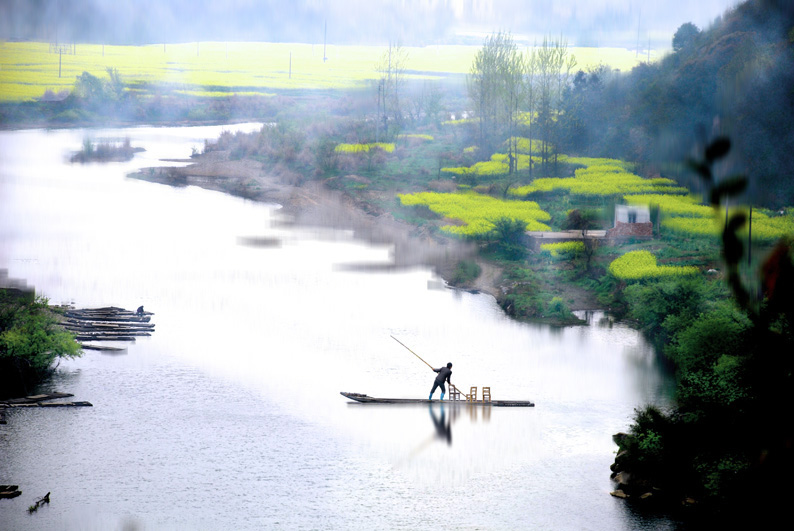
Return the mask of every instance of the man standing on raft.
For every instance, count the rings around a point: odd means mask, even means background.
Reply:
[[[451,362],[444,367],[437,369],[433,368],[434,373],[435,372],[439,374],[436,377],[432,388],[430,393],[429,400],[432,400],[433,395],[437,387],[440,387],[441,391],[441,395],[440,399],[443,400],[445,395],[445,387],[444,382],[451,383],[450,379],[452,371],[451,372],[452,364]]]

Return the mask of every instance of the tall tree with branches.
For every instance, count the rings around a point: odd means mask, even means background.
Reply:
[[[557,145],[559,138],[559,130],[557,119],[560,112],[563,93],[564,88],[568,86],[572,70],[576,65],[576,60],[573,55],[569,55],[567,41],[563,39],[553,41],[545,37],[542,44],[531,52],[530,61],[535,65],[537,73],[535,88],[537,92],[537,116],[540,140],[542,141],[541,156],[544,175],[549,173],[550,160],[553,155],[556,174],[557,152]]]
[[[478,122],[478,141],[481,154],[492,153],[500,140],[506,135],[514,136],[523,93],[522,86],[524,63],[510,34],[499,32],[487,37],[485,43],[475,56],[468,79],[468,93],[473,104]],[[515,165],[514,150],[510,150],[510,171],[514,171]],[[513,149],[515,143],[510,142]]]
[[[390,43],[388,48],[384,51],[376,65],[376,69],[379,74],[378,85],[378,132],[382,126],[384,138],[395,135],[402,127],[404,120],[403,97],[406,65],[408,58],[408,52],[398,43]]]

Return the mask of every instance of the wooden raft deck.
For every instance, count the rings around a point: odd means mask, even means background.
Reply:
[[[530,401],[514,400],[492,400],[488,401],[478,400],[443,400],[415,399],[383,398],[371,397],[365,394],[344,392],[340,392],[341,395],[359,403],[370,404],[412,405],[421,404],[468,405],[504,407],[534,407],[534,403]]]

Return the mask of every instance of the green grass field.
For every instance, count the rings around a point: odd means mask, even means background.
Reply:
[[[75,45],[75,55],[51,53],[49,44],[32,42],[0,42],[0,101],[22,101],[40,98],[46,90],[58,91],[71,89],[77,76],[86,71],[98,77],[106,77],[106,68],[116,68],[128,86],[141,90],[154,85],[192,95],[270,94],[275,90],[302,89],[345,89],[365,86],[378,77],[375,66],[386,47],[370,46],[327,46],[327,61],[323,61],[323,46],[297,43],[229,43],[209,42],[143,46]],[[407,47],[407,77],[417,79],[435,79],[452,74],[467,74],[479,46],[440,45],[424,47]],[[570,48],[578,61],[577,68],[586,68],[602,63],[627,71],[640,62],[632,51],[615,48]]]

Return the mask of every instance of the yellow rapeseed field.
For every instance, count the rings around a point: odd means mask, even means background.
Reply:
[[[541,221],[550,220],[550,215],[541,209],[537,203],[530,201],[520,201],[502,200],[472,192],[454,193],[422,192],[411,194],[398,194],[401,203],[406,206],[425,205],[432,211],[447,218],[460,221],[463,225],[446,225],[441,227],[443,231],[461,236],[479,236],[489,233],[494,227],[494,221],[504,217],[521,220],[526,223],[526,230],[541,231],[547,231],[551,229]]]
[[[76,43],[73,54],[51,53],[49,43],[25,42],[0,42],[0,101],[20,101],[40,98],[46,90],[70,90],[77,76],[85,71],[99,77],[106,77],[106,68],[116,68],[127,85],[144,88],[153,83],[194,95],[271,94],[274,90],[293,89],[341,89],[368,86],[378,77],[375,66],[386,48],[382,46],[328,46],[326,52],[327,60],[323,61],[323,46],[319,44],[283,43],[208,42],[141,46],[117,46]],[[423,47],[406,47],[408,79],[435,79],[441,76],[468,73],[479,46],[440,45]],[[578,69],[602,63],[627,71],[639,62],[632,51],[613,48],[572,48],[571,52],[579,58]]]

